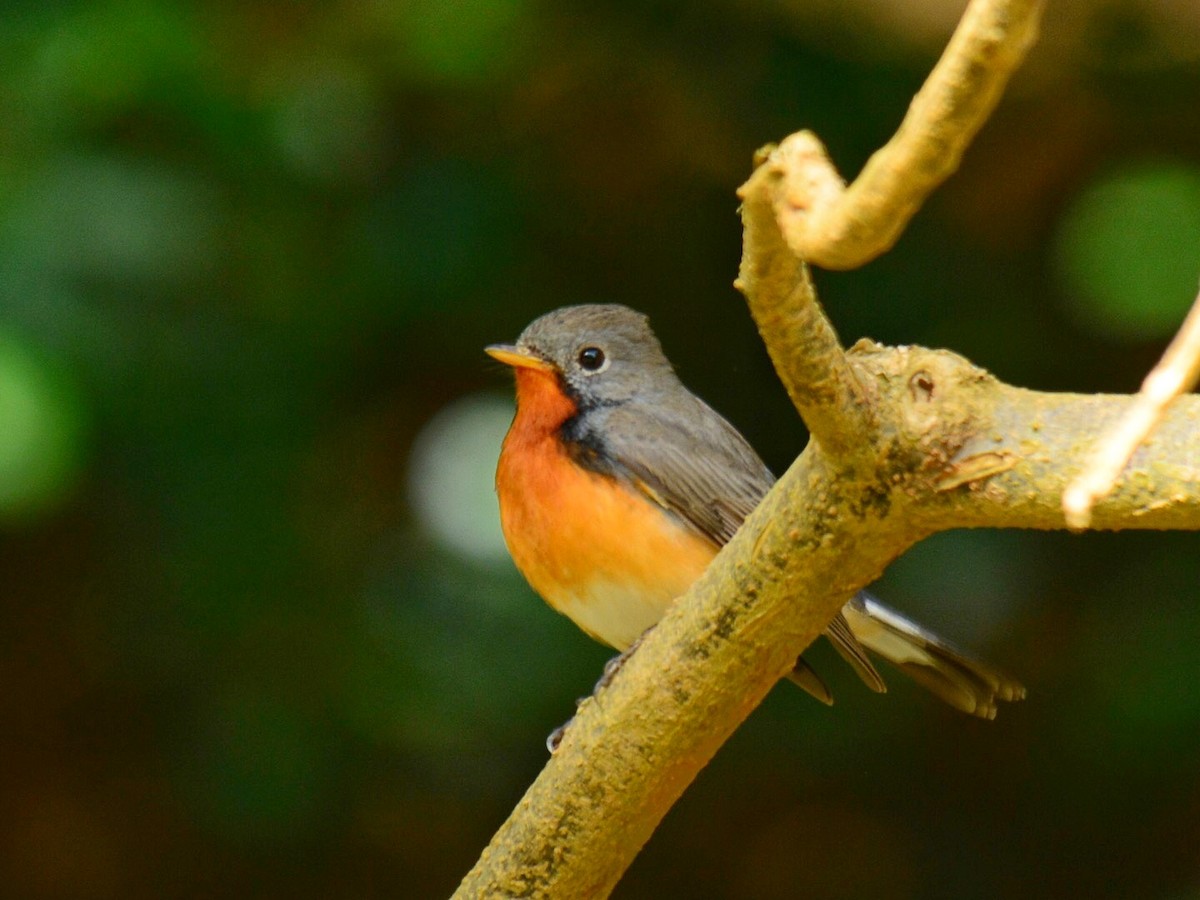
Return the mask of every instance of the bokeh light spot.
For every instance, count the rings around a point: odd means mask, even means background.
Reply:
[[[37,354],[12,337],[0,333],[0,519],[24,518],[47,512],[63,499],[79,475],[82,457],[82,417],[80,400],[68,379]]]
[[[1145,340],[1166,338],[1178,327],[1200,285],[1200,169],[1173,163],[1143,163],[1111,173],[1087,187],[1075,200],[1061,222],[1056,249],[1058,267],[1070,299],[1069,311],[1081,326],[1108,338],[1119,340]]]
[[[505,558],[506,552],[500,527],[494,487],[494,473],[501,442],[513,415],[512,402],[491,394],[480,394],[457,400],[443,409],[426,425],[415,442],[410,461],[409,486],[412,503],[426,527],[445,545],[459,554],[482,561],[496,561]]]

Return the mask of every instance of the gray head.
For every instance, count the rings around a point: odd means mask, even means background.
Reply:
[[[645,316],[621,304],[566,306],[541,316],[526,328],[512,347],[490,346],[488,352],[509,365],[533,367],[534,360],[554,370],[566,390],[582,406],[623,401],[637,395],[678,386],[678,380]]]

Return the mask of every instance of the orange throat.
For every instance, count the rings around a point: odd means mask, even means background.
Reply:
[[[578,412],[577,404],[563,392],[553,372],[517,368],[517,413],[502,446],[496,479],[503,533],[514,562],[535,590],[553,607],[598,639],[622,650],[657,621],[668,606],[701,574],[717,550],[714,545],[629,486],[613,478],[587,470],[573,460],[559,433],[563,424]]]
[[[530,368],[516,368],[517,414],[505,440],[505,447],[513,440],[532,440],[555,436],[562,425],[579,411],[577,405],[564,391],[554,373]]]

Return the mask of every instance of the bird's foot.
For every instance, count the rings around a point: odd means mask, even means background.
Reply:
[[[651,629],[648,629],[640,636],[624,651],[608,660],[604,666],[601,676],[593,687],[592,697],[607,688],[628,659],[640,645]],[[556,752],[566,731],[574,721],[573,717],[550,733],[546,740],[547,749],[552,755]],[[575,701],[577,709],[590,698],[579,698]]]
[[[549,753],[553,755],[557,750],[561,742],[566,731],[574,721],[574,716],[552,731],[546,738],[546,746]],[[586,697],[576,698],[575,705],[578,710],[589,698]]]
[[[644,632],[625,650],[607,661],[603,669],[602,674],[593,689],[593,696],[597,695],[604,689],[608,687],[617,674],[651,631],[653,626]]]

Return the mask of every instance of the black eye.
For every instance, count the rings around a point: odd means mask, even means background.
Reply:
[[[578,359],[579,365],[584,369],[590,371],[595,371],[601,368],[605,362],[605,354],[600,348],[593,346],[588,346],[579,351]]]

